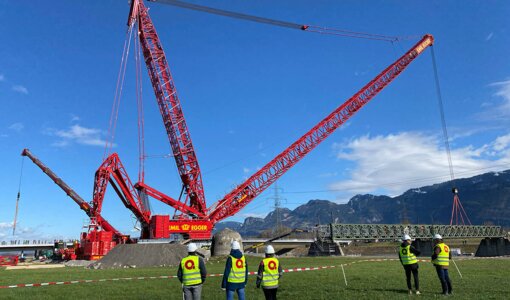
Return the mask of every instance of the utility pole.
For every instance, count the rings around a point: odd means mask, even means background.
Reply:
[[[403,207],[401,215],[401,224],[410,224],[410,221],[408,217],[407,209],[405,201],[405,198],[402,202]]]
[[[278,234],[281,233],[281,229],[282,229],[280,212],[281,204],[282,200],[287,200],[283,198],[282,198],[280,194],[281,193],[282,189],[278,187],[277,181],[276,181],[273,188],[274,194],[273,196],[268,199],[274,200],[274,205],[276,221],[276,225],[274,230],[274,234]]]

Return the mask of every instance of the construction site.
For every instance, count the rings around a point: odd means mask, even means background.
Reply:
[[[73,161],[63,161],[56,152],[46,150],[51,138],[61,138],[51,146],[66,148],[71,141],[71,131],[47,129],[47,142],[26,144],[16,150],[22,157],[20,174],[11,174],[17,188],[16,201],[3,202],[2,209],[15,217],[8,227],[10,236],[0,234],[0,296],[8,290],[7,298],[58,298],[50,285],[62,285],[59,293],[74,293],[74,288],[84,285],[83,297],[93,297],[101,289],[111,289],[99,298],[139,298],[143,295],[133,289],[150,288],[149,298],[180,298],[180,287],[175,273],[192,245],[198,248],[196,252],[206,263],[213,287],[206,287],[203,299],[224,299],[219,287],[225,260],[236,240],[248,259],[250,276],[270,244],[285,268],[283,277],[281,298],[309,299],[403,297],[398,289],[385,286],[385,268],[400,276],[398,247],[403,237],[412,237],[412,246],[420,251],[418,259],[425,267],[435,250],[435,236],[445,240],[458,263],[450,273],[463,298],[477,299],[478,292],[485,298],[503,299],[508,291],[508,275],[498,269],[510,266],[509,225],[503,222],[472,223],[470,217],[474,201],[456,186],[460,176],[480,174],[482,170],[506,173],[509,165],[505,156],[492,164],[476,164],[462,157],[458,149],[474,150],[456,140],[463,134],[446,126],[454,112],[448,111],[441,86],[452,83],[440,80],[441,68],[452,55],[446,47],[435,53],[434,46],[442,40],[426,31],[411,36],[406,29],[395,35],[358,31],[343,28],[288,21],[264,13],[264,9],[252,14],[214,7],[214,3],[194,3],[175,0],[131,0],[124,8],[125,19],[113,20],[126,27],[122,54],[116,75],[110,111],[78,97],[73,100],[76,108],[109,119],[103,131],[87,129],[74,123],[81,118],[73,115],[70,129],[82,137],[92,132],[97,138],[82,145],[96,145],[94,158],[75,153]],[[441,144],[434,158],[447,175],[406,182],[413,185],[445,182],[451,192],[441,196],[449,210],[430,215],[431,222],[409,221],[419,214],[404,205],[398,225],[376,220],[362,224],[344,223],[344,215],[310,215],[310,219],[317,218],[316,224],[292,225],[281,212],[282,198],[274,184],[281,183],[287,172],[292,174],[284,185],[295,189],[295,195],[319,199],[321,192],[335,194],[335,188],[310,193],[316,186],[304,184],[308,179],[294,174],[318,173],[324,157],[329,157],[325,165],[332,165],[334,159],[325,147],[310,154],[339,129],[356,126],[370,138],[368,120],[374,114],[387,114],[382,123],[392,123],[398,114],[403,118],[391,127],[414,122],[430,124],[428,131]],[[349,91],[349,96],[336,103],[308,102],[298,111],[282,109],[277,99],[260,100],[261,111],[277,111],[280,119],[249,114],[250,104],[227,103],[219,99],[202,99],[200,105],[189,106],[187,99],[208,96],[206,91],[194,91],[191,82],[185,83],[184,92],[178,93],[178,86],[187,78],[197,82],[210,81],[228,94],[229,87],[245,79],[215,78],[214,70],[207,74],[177,75],[186,65],[172,57],[173,50],[180,56],[179,43],[193,43],[193,29],[184,30],[185,41],[172,41],[171,26],[164,24],[167,9],[194,15],[192,22],[204,22],[207,34],[215,33],[214,21],[232,22],[233,32],[216,32],[236,44],[244,26],[263,35],[290,33],[300,44],[321,39],[356,42],[372,54],[347,59],[379,61],[364,71],[348,70],[365,81],[356,87],[346,80],[340,88]],[[253,133],[290,142],[269,156],[261,145],[257,153],[265,162],[252,162],[249,153],[238,159],[213,135],[226,128],[200,120],[204,114],[213,119],[221,109],[234,114],[225,139],[234,139],[232,146],[261,138],[250,137]],[[416,105],[420,111],[408,112],[411,104],[381,103],[356,123],[384,89],[394,97],[414,80],[421,83],[405,88],[406,92],[434,97],[433,104]],[[224,221],[239,220],[273,210],[275,222],[262,233],[243,236]],[[65,201],[50,200],[53,214],[62,211],[63,218],[25,212],[24,198],[44,198],[45,184],[65,196]],[[61,239],[42,236],[27,235],[27,220],[62,227]],[[324,77],[318,87],[298,85],[274,90],[279,97],[291,90],[322,97],[321,89],[339,89]],[[207,161],[205,171],[198,162],[219,157],[202,152],[204,147],[217,150],[224,157],[219,168]],[[77,228],[63,228],[82,221],[73,216],[79,211],[86,220],[79,236],[63,236]],[[221,168],[221,179],[207,192],[207,176]],[[94,160],[97,166],[90,175],[80,170],[70,171],[75,163],[91,165]],[[303,69],[301,76],[316,77],[327,64],[315,70],[309,66]],[[227,174],[225,168],[235,163],[245,165],[241,174]],[[313,276],[323,279],[321,287],[306,291],[307,283],[314,281]],[[389,46],[391,54],[379,56],[374,44]],[[388,190],[403,183],[397,177],[386,179]],[[506,151],[505,136],[500,135],[494,148]],[[405,82],[397,83],[412,66],[417,70]],[[78,193],[91,182],[93,186],[90,195]],[[177,17],[172,26],[186,28],[184,20]],[[431,115],[425,107],[433,105],[436,121],[428,120]],[[248,291],[248,299],[262,297],[262,293]],[[98,39],[113,39],[97,28]],[[91,16],[93,26],[103,26],[98,17]],[[427,164],[426,158],[414,157],[415,164]],[[287,123],[286,134],[273,124]],[[192,133],[206,130],[198,135],[205,140],[192,139]],[[123,113],[135,115],[136,121],[121,117]],[[82,178],[92,178],[86,182],[75,182],[77,174]],[[491,265],[495,273],[483,270],[483,265]],[[13,126],[13,131],[22,132],[24,125]],[[342,152],[336,159],[349,157],[349,152]],[[302,36],[312,36],[314,40],[299,41]],[[68,35],[81,34],[68,27]],[[287,41],[273,47],[285,49]],[[361,183],[351,190],[362,192]],[[58,112],[53,118],[69,118]],[[425,280],[434,281],[433,275],[425,275]],[[498,220],[507,220],[493,210]],[[483,278],[477,284],[477,269]],[[267,47],[260,36],[260,48]],[[307,156],[306,164],[297,166]],[[175,166],[168,170],[168,160]],[[473,167],[478,173],[465,171]],[[506,192],[510,185],[500,187]],[[129,288],[128,280],[136,284]],[[434,290],[431,283],[425,289]],[[324,50],[323,56],[333,54]]]

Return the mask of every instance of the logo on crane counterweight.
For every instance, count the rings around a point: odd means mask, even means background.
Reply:
[[[172,231],[178,232],[183,231],[206,231],[210,230],[210,229],[209,225],[205,224],[183,224],[179,225],[175,224],[177,225],[169,225],[169,230]]]

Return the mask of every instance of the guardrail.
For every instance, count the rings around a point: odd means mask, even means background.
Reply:
[[[29,246],[48,245],[52,245],[58,242],[72,243],[76,240],[68,239],[66,240],[18,240],[0,241],[0,247],[3,246]]]

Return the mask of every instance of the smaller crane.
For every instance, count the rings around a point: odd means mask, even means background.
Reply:
[[[106,220],[100,215],[100,208],[93,207],[80,196],[68,185],[48,167],[43,163],[27,149],[24,149],[21,155],[27,157],[47,175],[86,213],[90,220],[88,231],[81,234],[81,239],[78,254],[85,259],[97,259],[101,257],[117,244],[120,243],[133,242],[128,236],[123,234],[116,229]]]

